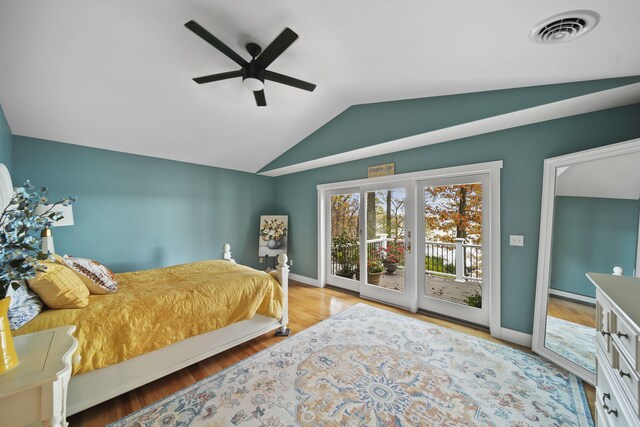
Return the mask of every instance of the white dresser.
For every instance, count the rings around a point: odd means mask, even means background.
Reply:
[[[596,285],[596,348],[597,352],[596,399],[597,420],[599,426],[629,426],[640,427],[640,350],[640,278],[592,273],[586,275]]]

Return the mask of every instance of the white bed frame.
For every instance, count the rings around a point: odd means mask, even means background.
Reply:
[[[67,415],[74,414],[136,388],[259,336],[277,329],[276,334],[286,335],[288,331],[288,279],[289,271],[286,254],[280,254],[276,270],[269,273],[281,284],[285,296],[282,318],[276,319],[256,314],[252,319],[238,322],[226,327],[207,333],[192,337],[174,344],[136,357],[117,364],[71,377],[67,392]],[[13,189],[10,176],[5,166],[0,163],[0,207],[4,208],[9,202],[13,193]],[[236,263],[231,256],[229,244],[225,244],[223,259]]]
[[[103,402],[195,363],[264,334],[277,329],[279,333],[286,333],[288,320],[288,281],[289,269],[286,255],[282,254],[278,256],[278,267],[270,273],[280,284],[285,295],[282,319],[272,318],[256,314],[252,319],[239,322],[211,332],[189,338],[174,344],[136,357],[117,364],[71,377],[69,384],[67,403],[67,415],[71,415]]]

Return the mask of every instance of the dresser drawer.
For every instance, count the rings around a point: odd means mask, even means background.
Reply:
[[[628,360],[632,362],[634,370],[636,370],[638,365],[638,335],[630,325],[614,310],[612,316],[610,313],[611,323],[611,339],[616,342],[617,345],[622,352],[626,353]]]
[[[596,409],[598,413],[598,418],[606,419],[606,425],[613,427],[627,427],[632,426],[628,422],[622,409],[615,392],[613,390],[606,375],[604,373],[604,369],[599,368],[597,374],[596,401]]]
[[[619,378],[618,382],[627,398],[627,400],[631,405],[635,413],[638,413],[639,405],[638,399],[640,395],[639,391],[640,383],[638,376],[635,370],[631,368],[629,364],[622,355],[618,353],[617,343],[613,345],[616,353],[616,362],[614,366],[614,376]]]
[[[610,361],[613,361],[611,353],[611,323],[612,309],[607,297],[598,290],[597,294],[596,309],[596,340],[605,351]]]

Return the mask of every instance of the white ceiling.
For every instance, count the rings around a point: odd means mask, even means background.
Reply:
[[[158,0],[62,1],[0,0],[0,99],[13,133],[69,143],[254,172],[353,104],[625,76],[640,74],[640,28],[637,24],[640,8],[638,0],[597,1],[583,0],[520,2],[501,0],[440,2],[421,0],[386,1],[382,0],[269,0],[200,1]],[[249,60],[242,47],[247,40],[256,40],[264,47],[288,25],[301,36],[269,69],[318,84],[316,91],[309,93],[275,83],[266,82],[267,108],[256,108],[252,95],[237,79],[197,86],[191,77],[238,69],[237,65],[183,27],[192,18]],[[602,15],[600,25],[586,36],[565,44],[549,46],[532,43],[527,36],[532,26],[553,14],[575,9],[591,9]]]
[[[572,196],[605,198],[640,200],[640,152],[633,153],[573,164],[561,173],[557,179],[556,186],[556,195],[561,196]]]

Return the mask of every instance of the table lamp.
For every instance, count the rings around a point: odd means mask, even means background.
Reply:
[[[41,246],[41,252],[45,254],[55,253],[53,237],[50,227],[66,226],[74,225],[72,205],[65,206],[63,205],[59,205],[52,209],[52,212],[60,212],[63,217],[57,221],[53,221],[52,224],[41,232],[42,241]],[[52,205],[41,205],[36,208],[34,213],[38,215],[48,211]]]

